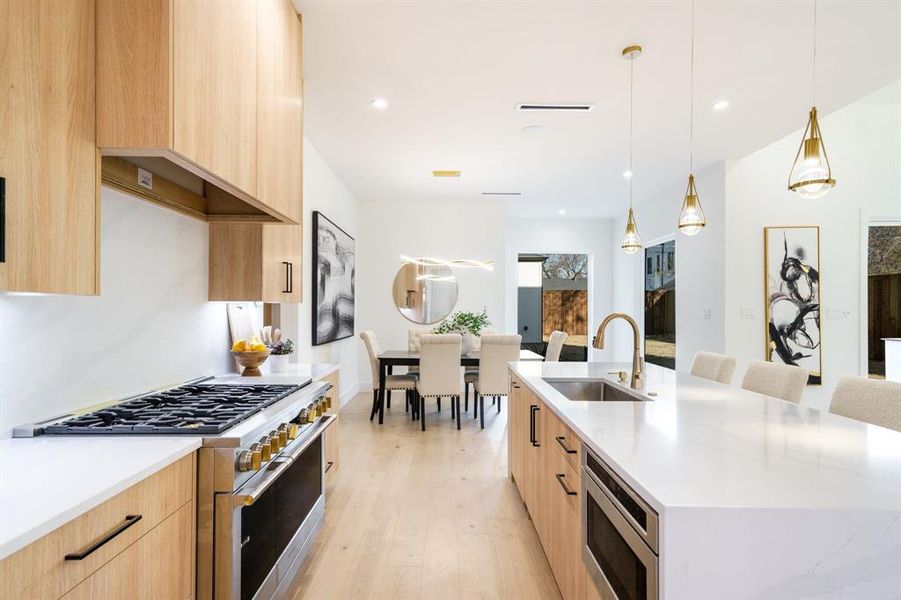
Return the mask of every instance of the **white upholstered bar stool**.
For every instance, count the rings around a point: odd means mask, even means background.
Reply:
[[[807,384],[808,378],[808,373],[805,369],[795,366],[762,361],[753,361],[746,371],[741,387],[744,389],[792,402],[798,403]]]
[[[553,331],[550,335],[545,355],[545,362],[555,362],[559,361],[564,343],[568,336],[567,332],[559,331]]]
[[[725,384],[731,384],[736,365],[736,359],[730,356],[709,352],[702,351],[695,354],[690,370],[690,374],[699,377]]]
[[[835,414],[898,431],[901,431],[901,383],[853,376],[847,376],[840,379],[834,392],[829,411]]]
[[[421,430],[425,431],[425,399],[447,397],[451,399],[452,415],[457,417],[457,428],[460,428],[459,410],[460,406],[460,363],[462,338],[460,334],[429,334],[421,336],[420,363],[420,371],[416,385],[417,406],[414,410],[414,419],[418,417],[421,424]]]
[[[509,388],[508,363],[518,360],[520,351],[521,341],[521,335],[502,335],[483,335],[481,352],[479,358],[479,374],[474,386],[475,393],[474,402],[474,412],[478,412],[480,416],[480,425],[484,430],[484,396],[495,396],[498,414],[501,409],[501,397],[508,396]]]
[[[367,351],[371,367],[373,394],[373,404],[370,419],[371,421],[378,410],[378,399],[380,378],[378,357],[382,353],[375,334],[371,329],[360,333],[360,337],[363,341]],[[416,376],[408,374],[400,375],[387,375],[385,379],[385,388],[386,400],[392,390],[403,390],[407,393],[406,405],[409,406],[416,383]]]

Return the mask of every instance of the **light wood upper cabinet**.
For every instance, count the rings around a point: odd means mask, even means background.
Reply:
[[[210,221],[278,222],[299,223],[301,177],[300,162],[302,85],[299,20],[289,0],[232,0],[226,3],[201,0],[97,0],[97,139],[103,157],[102,176],[106,184],[198,218]],[[153,175],[151,183],[142,182],[139,168]]]
[[[300,226],[290,225],[267,225],[247,223],[211,223],[209,235],[209,301],[260,301],[272,303],[300,303],[302,296],[302,235]]]
[[[257,46],[257,106],[256,121],[257,143],[256,147],[257,195],[268,204],[297,223],[301,223],[303,125],[302,50],[302,31],[300,18],[288,0],[264,0],[257,3],[257,15],[256,22],[259,42]]]
[[[5,255],[0,263],[0,290],[65,294],[99,294],[99,205],[98,158],[95,141],[94,0],[55,1],[51,0],[7,0],[0,3],[0,70],[4,92],[0,107],[0,177],[5,178]]]
[[[231,0],[227,2],[193,1],[180,0],[172,3],[173,51],[173,84],[174,150],[206,170],[217,175],[250,195],[256,196],[257,115],[257,2],[253,0]]]

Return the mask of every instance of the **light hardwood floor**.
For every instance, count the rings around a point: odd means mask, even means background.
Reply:
[[[507,399],[500,414],[486,401],[486,427],[482,431],[470,412],[464,419],[461,432],[456,430],[447,400],[439,414],[433,401],[427,405],[425,433],[404,412],[403,394],[397,393],[381,427],[368,419],[372,396],[364,392],[341,408],[341,466],[327,492],[327,508],[324,526],[293,587],[293,600],[400,599],[560,599],[558,590],[534,528],[506,471]]]

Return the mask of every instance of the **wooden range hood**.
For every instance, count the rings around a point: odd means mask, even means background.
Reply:
[[[300,223],[301,217],[302,125],[302,75],[298,66],[277,59],[283,55],[300,55],[299,19],[288,3],[145,1],[97,0],[96,5],[96,134],[101,157],[101,179],[104,184],[199,219],[212,222]],[[290,39],[280,33],[288,30],[299,32]]]

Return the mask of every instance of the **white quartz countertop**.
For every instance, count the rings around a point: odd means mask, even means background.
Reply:
[[[599,455],[659,511],[679,507],[740,508],[784,508],[901,511],[901,433],[648,364],[644,394],[655,391],[658,395],[646,402],[611,402],[569,401],[543,379],[613,379],[607,372],[631,368],[623,363],[546,363],[518,362],[511,365],[520,378]]]
[[[111,436],[41,436],[33,438],[9,439],[0,440],[0,560],[38,539],[200,447],[201,437]]]

